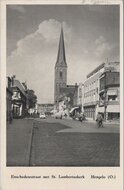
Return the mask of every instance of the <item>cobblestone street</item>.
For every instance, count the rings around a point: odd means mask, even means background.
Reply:
[[[119,166],[119,131],[120,127],[116,124],[104,124],[104,128],[97,128],[95,122],[90,122],[88,121],[84,122],[74,121],[70,119],[56,119],[49,117],[43,120],[39,119],[24,119],[14,120],[12,124],[8,125],[7,130],[7,166]]]
[[[111,126],[105,125],[105,128],[100,129],[96,128],[96,124],[88,122],[81,123],[77,121],[67,120],[56,120],[51,118],[47,120],[39,120],[35,121],[35,124],[33,132],[33,139],[30,165],[33,166],[119,166],[119,126]]]

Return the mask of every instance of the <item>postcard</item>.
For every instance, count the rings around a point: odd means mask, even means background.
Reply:
[[[24,189],[37,190],[50,190],[83,189],[88,190],[92,189],[123,190],[123,2],[120,0],[78,0],[66,1],[62,0],[58,1],[54,0],[49,1],[19,0],[7,1],[2,0],[0,4],[1,6],[1,97],[1,166],[1,190],[20,190]]]

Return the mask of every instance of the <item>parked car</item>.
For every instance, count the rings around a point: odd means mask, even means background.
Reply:
[[[45,119],[46,117],[45,113],[40,113],[39,118],[41,119]]]

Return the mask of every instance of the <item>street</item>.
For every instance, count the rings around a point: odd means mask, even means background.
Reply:
[[[85,121],[81,122],[68,119],[57,119],[50,117],[46,119],[41,119],[37,118],[33,119],[19,119],[13,120],[13,123],[7,126],[7,166],[119,166],[119,124],[108,124],[104,123],[104,128],[97,128],[96,123],[92,121]]]
[[[119,166],[119,126],[110,124],[104,124],[104,128],[97,128],[95,122],[84,122],[74,121],[70,119],[55,119],[51,117],[43,120],[35,119],[34,122],[33,133],[31,151],[30,166]]]

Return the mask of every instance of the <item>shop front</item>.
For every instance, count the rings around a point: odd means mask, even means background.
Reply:
[[[120,106],[118,105],[108,105],[107,108],[106,112],[107,110],[107,117],[108,115],[107,119],[110,120],[116,120],[120,119]]]
[[[84,107],[84,113],[86,118],[95,120],[95,105],[91,106]]]

